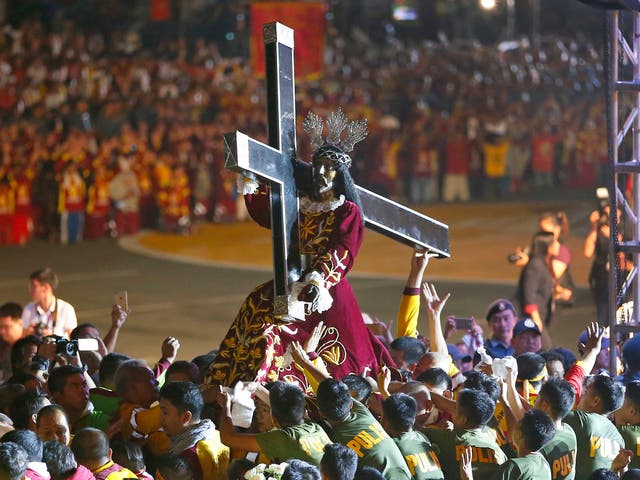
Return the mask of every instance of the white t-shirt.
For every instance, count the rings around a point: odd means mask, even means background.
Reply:
[[[39,306],[32,302],[26,305],[23,310],[22,317],[23,328],[28,331],[40,323],[44,324],[46,327],[47,334],[53,334],[68,338],[70,333],[77,325],[77,317],[73,306],[63,300],[55,298],[49,310],[45,311]]]

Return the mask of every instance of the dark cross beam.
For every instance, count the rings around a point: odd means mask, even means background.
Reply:
[[[279,23],[275,22],[263,25],[266,61],[268,132],[269,146],[257,141],[238,131],[224,135],[225,145],[225,166],[239,173],[256,175],[269,182],[271,189],[271,225],[273,237],[274,284],[274,314],[281,316],[288,316],[287,294],[289,281],[299,272],[300,262],[297,245],[290,245],[290,239],[299,238],[297,227],[298,201],[294,176],[295,142],[295,102],[293,48],[293,30]],[[448,226],[363,188],[357,187],[363,209],[362,213],[367,227],[395,240],[413,247],[421,247],[438,253],[440,257],[450,257]],[[294,269],[294,275],[289,274]]]
[[[288,307],[289,280],[297,280],[300,264],[298,245],[290,245],[290,239],[299,238],[298,227],[298,200],[294,176],[294,164],[296,144],[294,73],[294,60],[293,56],[294,34],[292,29],[275,22],[263,25],[266,62],[267,104],[268,126],[268,146],[238,131],[224,135],[225,145],[225,166],[240,173],[257,175],[270,183],[270,210],[273,241],[274,289],[274,314],[285,317],[289,316]]]

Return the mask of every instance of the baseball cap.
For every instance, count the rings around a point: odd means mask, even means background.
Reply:
[[[447,344],[448,352],[451,357],[453,361],[462,360],[463,363],[467,363],[471,361],[472,359],[473,358],[469,355],[465,355],[461,352],[460,351],[457,345],[453,344]]]
[[[640,364],[640,335],[636,335],[625,342],[622,348],[622,354],[626,364],[628,364],[629,368],[635,370]],[[604,344],[604,338],[603,341]]]
[[[513,332],[514,337],[521,334],[526,332],[531,331],[540,335],[541,333],[539,328],[534,321],[530,318],[524,318],[519,320],[514,327]]]
[[[578,339],[578,350],[580,354],[584,354],[583,347],[582,349],[581,345],[585,345],[588,339],[588,334],[587,330],[583,330],[585,331],[582,331]],[[610,344],[610,340],[608,336],[604,336],[602,339],[601,347],[603,350],[609,348]]]
[[[487,321],[489,321],[492,315],[496,313],[503,312],[507,310],[511,310],[517,317],[517,312],[515,308],[512,303],[506,299],[500,298],[491,303],[488,308],[486,316]]]

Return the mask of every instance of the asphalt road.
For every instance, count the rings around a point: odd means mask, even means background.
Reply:
[[[66,246],[35,241],[24,247],[7,247],[0,249],[0,264],[2,268],[0,279],[0,302],[15,301],[24,304],[28,302],[27,281],[30,272],[44,266],[51,266],[60,276],[59,297],[75,305],[80,322],[93,322],[104,334],[110,322],[109,315],[115,292],[127,289],[131,312],[118,341],[117,350],[137,358],[143,358],[150,362],[158,359],[161,341],[168,335],[177,337],[181,344],[179,359],[189,359],[218,347],[245,296],[256,285],[271,277],[268,271],[196,265],[131,253],[121,248],[116,241],[102,240]],[[464,316],[475,315],[484,327],[484,313],[489,302],[497,297],[510,297],[515,289],[515,284],[497,283],[436,281],[439,292],[452,292],[452,297],[444,313]],[[362,310],[384,321],[394,320],[404,280],[396,277],[350,275],[350,279]],[[559,311],[551,333],[555,343],[574,349],[579,332],[594,313],[589,294],[584,288],[578,291],[576,306]]]

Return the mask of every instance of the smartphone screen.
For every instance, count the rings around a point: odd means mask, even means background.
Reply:
[[[469,318],[455,317],[456,329],[461,330],[470,330],[472,327],[473,322],[473,318]]]
[[[78,344],[78,351],[98,351],[99,347],[98,341],[94,338],[77,338]]]

